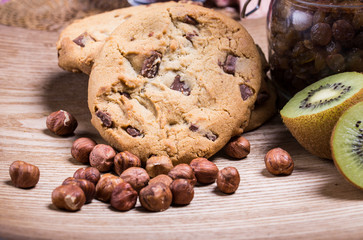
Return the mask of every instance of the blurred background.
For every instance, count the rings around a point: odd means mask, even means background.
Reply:
[[[58,31],[76,19],[103,12],[138,4],[155,2],[157,0],[0,0],[0,24],[1,24],[39,30]],[[235,19],[240,19],[240,10],[247,0],[206,0],[203,2],[196,2],[202,4],[206,7],[213,8]],[[258,10],[252,14],[247,17],[249,18],[261,18],[266,16],[270,0],[262,0]],[[248,5],[246,13],[257,7],[258,0],[252,0]]]

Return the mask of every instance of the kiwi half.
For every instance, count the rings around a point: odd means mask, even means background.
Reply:
[[[317,156],[324,158],[332,159],[330,148],[330,139],[332,131],[338,119],[346,109],[358,102],[363,100],[363,74],[355,72],[347,72],[330,76],[314,83],[296,94],[283,108],[280,113],[284,123],[295,138],[306,150]]]
[[[331,138],[331,147],[333,159],[335,164],[338,169],[346,179],[363,190],[363,101],[354,105],[345,112],[343,114],[339,119],[333,131]]]

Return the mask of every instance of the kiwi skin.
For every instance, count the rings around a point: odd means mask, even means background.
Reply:
[[[281,110],[281,116],[284,123],[296,140],[307,150],[314,155],[319,157],[328,159],[332,159],[332,155],[330,147],[330,138],[334,127],[339,118],[346,109],[358,102],[363,100],[363,87],[358,92],[338,105],[334,107],[329,108],[323,111],[308,115],[304,115],[297,117],[291,118],[284,116],[283,110]],[[359,73],[351,73],[354,74],[361,74]],[[343,84],[345,79],[342,79]],[[319,82],[313,83],[315,84]]]
[[[358,120],[362,122],[363,106],[363,100],[351,107],[345,111],[339,119],[334,128],[331,136],[330,143],[331,148],[332,152],[332,156],[336,167],[343,177],[349,182],[358,188],[363,190],[363,179],[361,179],[362,173],[359,172],[363,170],[363,167],[356,163],[356,159],[352,156],[352,152],[348,152],[342,155],[341,150],[348,146],[353,144],[352,139],[356,137],[353,130],[348,129],[347,123],[351,120],[352,128],[359,126],[354,126],[354,122]],[[342,132],[345,132],[350,135],[342,138]],[[363,161],[363,159],[359,159],[358,155],[358,161]],[[361,129],[356,132],[361,131]]]

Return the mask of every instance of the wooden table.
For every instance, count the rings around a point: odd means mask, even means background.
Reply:
[[[71,158],[70,149],[73,141],[80,136],[94,137],[99,142],[103,141],[90,123],[90,115],[87,108],[87,76],[63,71],[57,65],[57,54],[54,46],[59,33],[36,31],[4,26],[0,26],[0,113],[0,196],[0,238],[11,239],[188,239],[363,239],[363,193],[346,182],[338,172],[331,161],[317,158],[305,151],[294,139],[282,124],[278,115],[257,130],[244,135],[252,144],[252,151],[246,159],[236,161],[230,160],[218,153],[213,159],[219,168],[231,165],[237,167],[241,175],[241,182],[238,191],[232,195],[224,195],[216,190],[215,184],[196,188],[195,197],[191,204],[185,207],[172,207],[165,212],[155,213],[145,212],[138,202],[136,209],[126,212],[116,212],[106,204],[96,200],[74,213],[59,211],[51,203],[51,192],[67,177],[72,176],[75,170],[83,166]],[[35,188],[27,190],[18,189],[12,186],[8,172],[9,166],[14,160],[24,160],[38,166],[41,173],[40,181]],[[276,177],[269,174],[265,169],[263,158],[266,152],[273,147],[281,147],[290,152],[295,162],[295,169],[292,175],[285,177]],[[79,123],[75,136],[63,138],[54,136],[46,129],[45,122],[47,114],[60,109],[67,110],[75,115]],[[265,19],[256,19],[242,22],[257,42],[266,51]]]

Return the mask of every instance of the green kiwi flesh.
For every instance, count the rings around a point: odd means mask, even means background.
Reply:
[[[339,119],[333,131],[331,138],[331,146],[333,159],[336,166],[345,178],[359,188],[363,189],[363,102],[360,102],[348,109]]]
[[[317,156],[324,158],[332,159],[330,148],[330,139],[332,131],[341,114],[348,108],[358,102],[363,100],[363,74],[355,72],[346,72],[330,76],[312,84],[296,94],[283,108],[280,112],[283,121],[286,126],[299,143],[308,151]]]

